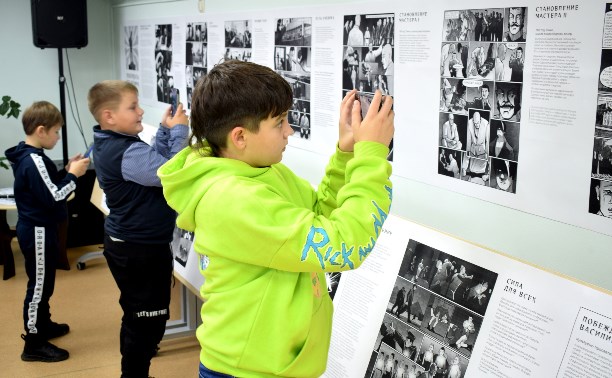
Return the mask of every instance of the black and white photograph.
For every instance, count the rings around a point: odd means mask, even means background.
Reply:
[[[410,360],[415,362],[419,352],[419,348],[423,338],[423,333],[411,326],[398,320],[387,313],[385,316],[375,343],[374,349],[380,351],[385,344],[395,351],[397,356],[402,356]]]
[[[612,139],[602,138],[596,138],[594,140],[594,144],[591,177],[597,179],[612,180]]]
[[[458,41],[471,41],[482,40],[475,37],[475,31],[477,23],[474,11],[470,10],[452,10],[444,12],[443,33],[443,41],[455,42]]]
[[[394,14],[367,14],[365,15],[348,15],[344,17],[343,62],[343,83],[341,88],[345,91],[355,89],[365,92],[373,93],[378,89],[385,94],[394,95],[393,87],[394,63],[394,38],[395,34],[394,27]]]
[[[589,202],[589,213],[609,218],[612,218],[612,179],[605,180],[595,179],[591,179],[591,184]]]
[[[175,84],[174,82],[174,78],[171,72],[173,54],[172,51],[172,24],[159,24],[155,26],[155,35],[156,39],[154,56],[156,68],[157,94],[157,101],[170,104],[170,93]]]
[[[494,87],[494,81],[468,80],[463,82],[468,84],[466,91],[466,99],[467,103],[466,107],[469,109],[480,109],[489,111],[493,109]]]
[[[516,162],[512,161],[499,159],[491,157],[491,170],[490,187],[496,189],[502,190],[511,193],[516,193],[517,166]]]
[[[439,110],[442,112],[451,112],[455,114],[460,114],[467,115],[467,88],[464,83],[464,79],[452,78],[441,78],[440,91],[440,103]]]
[[[521,119],[521,104],[522,84],[509,82],[496,82],[495,89],[495,108],[493,117],[501,120],[519,122]]]
[[[509,43],[500,43],[496,44],[495,73],[495,81],[504,81],[523,82],[523,73],[525,61],[525,43],[507,42]]]
[[[607,93],[603,92],[598,94],[596,111],[595,128],[596,133],[595,137],[601,137],[612,138],[612,93]]]
[[[470,42],[468,50],[467,67],[466,72],[468,78],[483,80],[495,80],[495,56],[496,43],[490,42]]]
[[[612,49],[602,49],[601,63],[600,68],[599,74],[598,89],[601,92],[612,92]]]
[[[439,128],[440,146],[446,148],[456,150],[465,150],[467,135],[467,124],[468,120],[467,116],[450,113],[439,113]]]
[[[424,371],[423,368],[414,361],[409,359],[405,356],[386,344],[383,343],[377,351],[373,351],[371,358],[364,377],[380,378],[387,377],[395,378],[396,377],[418,377]]]
[[[464,152],[458,150],[446,148],[440,148],[439,154],[438,165],[438,172],[439,174],[458,179],[460,179],[461,173],[462,160]]]
[[[252,32],[250,26],[252,22],[249,20],[241,20],[237,21],[225,21],[225,47],[230,47],[243,48],[252,49]]]
[[[312,58],[312,17],[302,17],[300,18],[284,18],[276,19],[274,58],[274,69],[291,85],[293,92],[293,103],[288,115],[288,121],[294,131],[293,138],[299,138],[303,140],[311,140],[311,120],[310,100],[311,96],[310,89]]]
[[[468,113],[468,120],[466,144],[466,152],[463,156],[461,175],[462,180],[485,186],[489,186],[490,170],[489,157],[488,155],[489,151],[490,129],[489,125],[491,112],[477,109],[470,109]]]
[[[503,23],[504,28],[503,41],[510,42],[525,42],[527,37],[527,7],[511,7],[505,9],[505,17],[507,21]]]
[[[344,15],[344,28],[343,45],[355,47],[367,46],[371,45],[376,47],[380,47],[388,44],[394,46],[395,28],[394,30],[395,16],[392,12],[391,14],[370,14],[348,15]]]
[[[224,55],[224,60],[238,60],[246,62],[252,62],[252,48],[238,48],[226,47]]]
[[[139,70],[139,53],[138,46],[139,42],[138,35],[138,26],[124,26],[124,46],[126,70],[135,71]]]
[[[186,37],[186,41],[207,43],[207,23],[203,22],[191,22],[187,24]]]
[[[520,145],[520,123],[505,121],[495,119],[490,120],[490,128],[489,157],[503,159],[514,161],[518,161]]]
[[[173,239],[171,243],[171,249],[175,260],[185,268],[187,261],[189,253],[193,243],[194,237],[194,233],[185,230],[178,227],[175,227],[173,234]]]
[[[462,78],[466,77],[466,68],[468,60],[468,43],[454,42],[452,43],[443,43],[442,46],[441,56],[440,73],[442,77],[455,77]]]
[[[421,346],[421,352],[418,358],[418,363],[422,366],[424,370],[430,373],[429,377],[445,377],[460,378],[465,376],[469,360],[452,349],[442,344],[436,339],[425,337]]]
[[[291,18],[277,19],[276,22],[277,26],[275,32],[275,45],[290,46],[312,46],[312,18],[305,17],[303,18]]]

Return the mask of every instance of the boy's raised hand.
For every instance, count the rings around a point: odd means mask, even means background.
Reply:
[[[72,160],[68,166],[68,172],[73,174],[77,177],[81,177],[85,174],[90,163],[90,159],[88,158],[81,158],[77,160]]]
[[[393,99],[389,96],[385,96],[384,101],[383,100],[381,92],[377,90],[370,105],[368,112],[363,120],[361,118],[361,106],[359,101],[353,101],[351,123],[355,143],[362,141],[371,141],[380,143],[389,146],[394,134],[394,112],[392,109]]]
[[[356,90],[352,90],[346,94],[341,104],[340,112],[339,129],[339,147],[341,151],[348,152],[352,152],[353,150],[355,141],[353,135],[353,131],[351,125],[351,115],[353,103],[355,99]]]
[[[184,110],[182,103],[179,103],[176,111],[174,116],[171,115],[171,107],[167,108],[162,118],[162,125],[168,128],[171,128],[178,124],[187,125],[189,124],[189,119]]]

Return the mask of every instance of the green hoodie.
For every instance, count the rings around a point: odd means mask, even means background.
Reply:
[[[318,377],[325,371],[330,340],[333,306],[326,287],[325,272],[343,271],[358,268],[373,248],[391,204],[391,166],[386,159],[388,148],[381,144],[372,142],[358,142],[354,154],[337,151],[332,157],[317,191],[305,180],[298,177],[283,164],[275,164],[270,167],[256,168],[238,160],[210,156],[210,149],[206,148],[198,152],[186,147],[158,170],[168,204],[178,212],[177,226],[195,233],[194,249],[209,257],[209,265],[201,271],[205,278],[201,293],[205,300],[201,312],[203,323],[196,332],[202,348],[200,358],[206,368],[240,377]]]

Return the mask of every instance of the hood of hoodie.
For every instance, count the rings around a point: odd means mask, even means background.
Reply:
[[[211,148],[205,147],[197,151],[190,147],[186,147],[158,169],[158,175],[162,182],[164,195],[170,207],[178,213],[176,224],[187,231],[195,231],[195,215],[196,209],[201,199],[215,183],[221,180],[233,177],[241,177],[245,178],[256,177],[268,171],[270,167],[258,168],[253,167],[239,160],[212,156]]]
[[[5,155],[15,171],[19,166],[19,165],[23,158],[28,156],[33,153],[42,154],[44,150],[32,146],[27,144],[22,140],[19,144],[6,150]]]

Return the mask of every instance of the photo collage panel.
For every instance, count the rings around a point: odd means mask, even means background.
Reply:
[[[186,91],[187,107],[190,107],[194,88],[199,78],[207,74],[207,25],[204,21],[199,23],[188,23],[186,33],[186,58],[185,56],[186,68],[185,76],[186,84]]]
[[[249,25],[251,25],[251,21],[247,20],[241,20],[237,21],[225,21],[225,51],[223,59],[224,61],[231,60],[238,60],[248,62],[252,62],[252,33]]]
[[[589,201],[589,213],[609,218],[612,218],[612,44],[603,46],[602,50],[600,70],[598,86],[598,97],[595,122],[591,178]],[[605,13],[612,12],[612,3],[606,3]]]
[[[395,14],[356,14],[344,16],[343,33],[342,92],[342,98],[351,90],[356,89],[361,103],[362,117],[366,114],[376,90],[380,90],[384,96],[394,96],[394,70]],[[393,161],[393,141],[390,142],[388,160]]]
[[[157,93],[157,101],[169,104],[171,103],[171,89],[173,89],[175,85],[174,78],[171,72],[173,54],[172,53],[172,47],[173,37],[172,33],[173,29],[172,24],[157,24],[155,27],[155,46],[154,55],[156,67]]]
[[[440,65],[440,86],[438,174],[516,194],[518,160],[520,140],[521,104],[526,45],[527,21],[527,7],[511,7],[444,11],[444,18]]]
[[[384,316],[365,377],[395,377],[400,373],[406,372],[406,376],[428,372],[433,376],[460,378],[464,376],[486,312],[498,275],[493,272],[444,252],[440,251],[414,240],[409,240]]]
[[[293,137],[298,137],[307,140],[311,140],[311,112],[310,108],[311,88],[312,34],[312,18],[308,17],[301,18],[288,18],[276,19],[274,58],[274,69],[292,86],[293,96],[293,103],[288,114],[288,121],[294,132]]]

